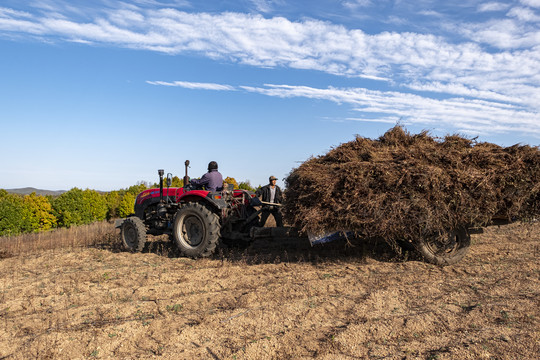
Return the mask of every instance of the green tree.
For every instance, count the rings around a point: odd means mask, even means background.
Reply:
[[[249,181],[249,180],[238,183],[238,188],[240,189],[247,190],[255,192],[256,190],[256,189],[252,187]]]
[[[106,216],[107,220],[113,219],[118,217],[118,209],[123,196],[120,191],[115,190],[105,194],[105,199],[107,206],[107,214]]]
[[[9,194],[4,190],[0,190],[0,236],[11,235],[17,235],[23,233],[32,231],[31,214],[25,205],[21,196]]]
[[[143,191],[150,188],[150,184],[142,181],[126,189],[112,191],[104,195],[106,201],[107,209],[106,218],[109,219],[121,217],[125,217],[133,213],[136,196]],[[176,183],[181,180],[174,176],[172,186],[177,186]]]
[[[48,230],[56,226],[56,217],[53,215],[52,206],[48,198],[44,196],[38,196],[34,191],[31,195],[24,195],[23,202],[26,208],[26,213],[30,216],[29,221],[32,231],[43,231]]]
[[[134,210],[134,206],[136,198],[136,196],[130,193],[126,193],[122,198],[119,204],[118,209],[118,216],[122,218],[129,216],[131,214],[133,214]]]
[[[53,212],[57,219],[57,223],[59,227],[68,227],[75,225],[83,224],[83,190],[76,188],[72,188],[72,189],[62,194],[53,201]]]
[[[174,176],[172,179],[172,183],[171,187],[183,187],[184,185],[184,181],[177,176]]]
[[[136,196],[141,192],[149,188],[146,183],[142,182],[141,182],[136,185],[134,185],[130,187],[125,191]],[[158,186],[159,188],[159,183]]]
[[[73,188],[59,196],[53,203],[53,212],[57,219],[58,226],[65,227],[69,227],[75,225],[89,224],[95,221],[104,220],[106,217],[108,209],[105,197],[94,190],[82,190],[77,188]]]
[[[85,216],[83,217],[86,225],[95,221],[101,221],[106,219],[107,209],[108,211],[106,200],[104,196],[98,192],[94,190],[87,189],[83,191],[83,200],[85,212]]]

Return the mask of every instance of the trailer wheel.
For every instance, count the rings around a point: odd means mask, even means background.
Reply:
[[[219,240],[219,217],[205,206],[198,203],[188,203],[179,209],[176,215],[173,230],[173,236],[176,244],[182,255],[195,258],[200,257],[208,257],[214,252]]]
[[[424,258],[427,261],[434,264],[443,266],[457,263],[467,254],[470,244],[470,235],[465,227],[459,227],[454,230],[418,241],[414,244],[416,249]]]
[[[139,217],[134,216],[128,218],[123,221],[121,228],[121,237],[124,247],[128,250],[132,252],[141,252],[143,249],[146,242],[146,228],[143,222]]]

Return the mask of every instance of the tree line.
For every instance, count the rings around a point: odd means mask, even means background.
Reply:
[[[74,188],[58,196],[29,194],[25,195],[12,194],[0,188],[0,236],[9,236],[27,233],[45,231],[57,228],[89,224],[94,222],[126,217],[133,213],[134,205],[136,197],[140,192],[152,187],[159,187],[159,183],[151,185],[147,183],[141,182],[126,189],[116,190],[108,192],[99,192],[95,190]],[[234,185],[235,189],[255,190],[248,181],[238,183],[234,178],[228,177],[223,181]],[[183,180],[175,176],[170,187],[183,187]]]

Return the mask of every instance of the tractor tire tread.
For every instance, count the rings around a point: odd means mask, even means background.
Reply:
[[[220,230],[219,217],[213,211],[203,204],[195,202],[183,205],[178,211],[175,217],[174,224],[173,237],[180,252],[183,256],[194,258],[202,258],[211,256],[215,251],[220,239]],[[198,215],[205,223],[205,236],[201,244],[195,247],[186,247],[181,240],[177,238],[177,229],[184,213],[192,212]]]
[[[135,216],[131,216],[125,220],[121,230],[121,236],[124,247],[128,250],[132,252],[142,252],[146,242],[146,234],[147,230],[143,222],[140,218]],[[130,227],[134,230],[135,234],[135,238],[131,242],[126,239],[126,231],[128,231]]]

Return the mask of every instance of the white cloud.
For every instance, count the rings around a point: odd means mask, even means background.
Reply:
[[[267,13],[273,11],[275,3],[279,1],[273,0],[250,0],[253,4],[258,12]]]
[[[11,16],[25,18],[31,18],[32,16],[30,13],[21,11],[13,10],[14,9],[0,7],[0,17],[9,17]]]
[[[469,24],[461,25],[457,31],[475,41],[476,42],[486,44],[500,49],[509,50],[517,49],[534,48],[540,45],[540,31],[534,27],[529,26],[521,21],[516,21],[513,19],[504,19],[500,20],[494,20],[481,24]]]
[[[357,77],[386,81],[390,84],[402,84],[402,89],[465,97],[461,103],[471,106],[473,100],[506,102],[524,107],[517,113],[525,118],[540,110],[540,33],[532,23],[523,23],[523,19],[536,22],[535,13],[526,8],[514,8],[508,13],[510,17],[479,24],[459,24],[453,28],[472,42],[455,43],[440,36],[407,32],[384,32],[373,34],[318,20],[291,21],[282,17],[265,18],[260,15],[237,13],[188,13],[171,8],[143,9],[133,5],[124,4],[120,9],[103,11],[100,16],[94,14],[91,21],[83,21],[65,16],[39,16],[0,7],[0,32],[39,35],[46,39],[59,39],[157,51],[171,54],[194,53],[202,56],[261,67],[283,67],[321,71],[340,76]],[[160,85],[219,90],[232,90],[225,85],[178,82]],[[340,90],[335,102],[359,102],[358,90],[353,92]],[[269,95],[291,93],[284,88],[269,87],[257,90]],[[445,109],[442,114],[448,113],[451,103],[440,100],[436,107]],[[294,88],[295,95],[305,91],[312,97],[314,89]],[[499,3],[486,3],[484,9],[495,9]],[[484,109],[499,109],[505,114],[501,106],[484,105]],[[484,118],[491,116],[495,111],[485,111]],[[368,2],[355,2],[356,5],[369,6]],[[330,97],[332,92],[327,89],[321,92]],[[419,118],[419,107],[414,113],[414,118]],[[483,47],[486,43],[491,47],[488,52]],[[536,3],[529,0],[526,5],[532,6]],[[347,100],[347,93],[355,100]],[[401,94],[395,101],[405,98]],[[377,109],[383,109],[381,101]]]
[[[528,8],[518,7],[514,7],[508,12],[508,16],[517,18],[518,20],[526,22],[536,22],[540,21],[540,16],[536,14],[535,13],[534,11]]]
[[[411,66],[423,72],[442,63],[442,69],[446,66],[461,67],[470,65],[454,55],[473,51],[475,57],[482,57],[486,54],[479,48],[474,48],[469,44],[451,44],[437,36],[409,33],[384,33],[369,35],[360,30],[349,30],[341,26],[315,20],[293,22],[281,17],[266,19],[258,15],[227,13],[216,15],[201,13],[192,14],[170,9],[136,11],[123,9],[109,12],[108,19],[98,18],[90,23],[82,23],[71,20],[42,18],[24,24],[14,16],[5,19],[15,22],[19,22],[19,26],[4,25],[3,30],[20,32],[41,30],[43,36],[75,37],[84,40],[116,44],[176,54],[184,52],[198,52],[208,56],[224,58],[256,66],[283,66],[324,71],[338,75],[379,77],[385,78],[405,75]],[[502,36],[501,45],[505,47],[521,34],[514,23],[486,25],[483,33],[474,27],[463,30],[464,34],[480,33],[477,38],[494,42],[493,38]],[[503,32],[504,25],[510,25],[514,32]],[[530,42],[537,41],[536,37],[529,37]],[[448,71],[455,71],[453,67],[448,67]]]
[[[13,13],[5,12],[2,14],[8,16],[0,16],[0,31],[21,32],[31,34],[35,34],[39,35],[45,33],[45,28],[41,24],[37,23],[30,18],[25,14],[19,15],[15,17],[11,16]]]
[[[139,12],[134,11],[126,9],[122,9],[124,10],[119,10],[113,13],[111,13],[109,17],[110,21],[121,26],[126,26],[133,25],[137,24],[142,25],[145,19],[143,15]]]
[[[54,0],[35,0],[33,1],[32,2],[32,7],[43,10],[47,12],[52,13],[59,11],[62,6],[63,5],[59,4]]]
[[[527,6],[536,8],[540,8],[540,0],[520,0],[521,3]]]
[[[443,17],[443,14],[434,10],[423,10],[418,13],[421,15],[431,17]]]
[[[377,122],[394,124],[400,122],[406,125],[412,124],[430,127],[442,127],[446,129],[469,134],[496,134],[512,132],[523,133],[540,139],[540,115],[536,112],[529,111],[522,107],[512,105],[499,102],[459,98],[437,99],[407,93],[371,90],[364,88],[317,88],[306,86],[300,86],[269,84],[257,87],[249,86],[241,86],[235,87],[230,85],[177,81],[172,82],[158,81],[146,81],[153,85],[182,87],[192,89],[235,91],[240,89],[249,92],[273,97],[288,98],[298,97],[329,101],[339,104],[347,104],[356,112],[363,114],[359,117],[351,117],[344,119],[350,121]]]
[[[349,121],[370,122],[384,123],[391,124],[395,124],[403,120],[398,117],[375,118],[354,118],[350,117],[352,118],[346,118],[345,120]]]
[[[371,0],[348,0],[350,1],[345,1],[343,4],[344,7],[349,9],[354,10],[371,6],[372,4]]]
[[[131,0],[137,4],[141,5],[150,6],[171,7],[191,7],[190,1],[186,0],[177,0],[167,1],[147,0]]]
[[[481,12],[502,11],[507,10],[510,6],[511,5],[507,3],[495,2],[486,2],[488,3],[483,3],[478,6],[478,11]]]
[[[270,96],[285,98],[300,97],[330,101],[340,104],[351,104],[356,111],[366,114],[377,114],[376,118],[362,117],[362,121],[374,121],[390,123],[395,123],[397,118],[406,123],[412,124],[445,126],[446,128],[469,133],[494,133],[515,132],[526,133],[540,138],[540,115],[536,112],[532,112],[520,107],[502,103],[460,98],[452,98],[440,100],[407,93],[375,91],[363,88],[337,88],[331,87],[324,89],[302,86],[266,84],[262,87],[240,86],[243,90]]]
[[[232,86],[228,85],[224,85],[212,83],[189,82],[181,81],[168,82],[160,81],[147,81],[148,84],[157,85],[176,87],[180,87],[190,89],[209,90],[228,91],[232,91],[236,89]]]
[[[442,83],[438,82],[424,83],[418,81],[406,85],[408,88],[419,91],[458,95],[475,98],[487,99],[504,102],[520,103],[522,98],[503,95],[492,91],[473,89],[466,86],[460,83]]]

